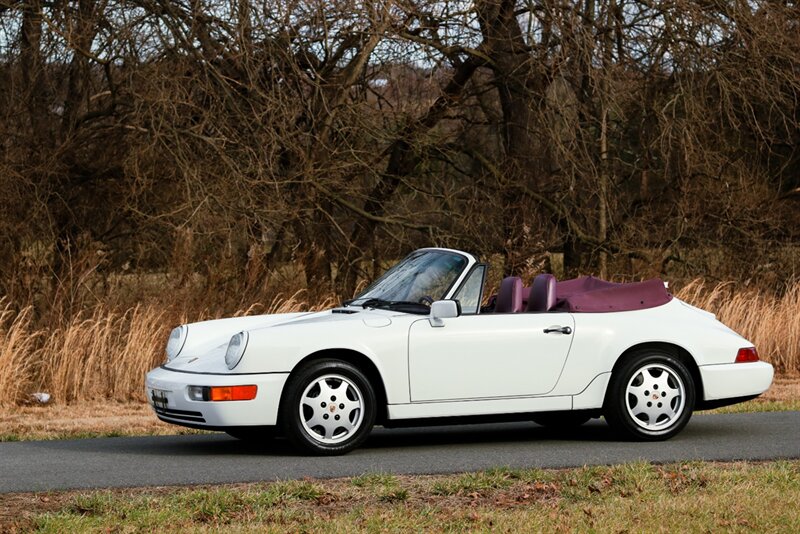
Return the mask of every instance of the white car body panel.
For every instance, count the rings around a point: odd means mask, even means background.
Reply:
[[[478,416],[496,414],[510,414],[542,411],[571,410],[572,398],[568,396],[542,396],[537,397],[503,398],[504,399],[433,402],[416,403],[397,405],[389,405],[388,411],[390,419],[415,419]]]
[[[584,390],[577,394],[572,396],[572,410],[587,410],[596,408],[602,406],[607,389],[608,384],[611,378],[611,372],[604,372],[595,377],[591,382]]]
[[[148,373],[146,384],[147,397],[151,404],[154,390],[164,394],[168,400],[168,412],[160,414],[157,408],[155,412],[166,420],[181,423],[187,422],[203,426],[218,428],[233,426],[276,425],[280,395],[289,373],[280,373],[245,375],[216,375],[203,375],[191,373],[180,373],[159,368]],[[189,399],[187,390],[188,386],[227,386],[252,384],[258,386],[258,392],[256,398],[250,401],[214,402],[200,402]],[[175,411],[191,413],[175,414]],[[197,421],[198,416],[204,421]]]
[[[284,384],[292,371],[307,357],[357,354],[373,363],[381,382],[372,386],[385,392],[388,420],[507,414],[561,410],[594,410],[602,407],[615,362],[629,349],[651,342],[678,346],[695,361],[702,382],[703,400],[708,401],[757,395],[768,389],[772,379],[772,366],[767,363],[733,363],[739,348],[752,347],[751,343],[716,320],[713,315],[673,298],[668,304],[644,310],[604,313],[573,313],[559,312],[475,315],[443,319],[444,326],[434,328],[427,316],[356,306],[320,312],[241,317],[190,324],[185,344],[178,357],[147,374],[146,384],[148,399],[165,394],[170,409],[202,414],[203,423],[159,413],[164,420],[185,425],[218,428],[275,424]],[[258,395],[253,401],[215,402],[189,400],[187,386],[228,386],[257,384]],[[231,371],[223,359],[230,337],[243,330],[248,332],[248,342],[241,362]],[[476,262],[473,256],[460,252],[469,262],[445,297],[451,299]],[[569,326],[572,333],[543,333],[544,327]]]
[[[738,349],[753,346],[750,342],[715,319],[713,315],[685,304],[675,297],[668,304],[644,310],[607,313],[572,313],[575,320],[574,339],[571,351],[559,383],[551,393],[555,395],[566,394],[574,395],[584,390],[589,382],[601,373],[611,371],[619,356],[629,349],[647,343],[665,343],[682,348],[701,366],[734,362]]]
[[[531,396],[548,394],[555,387],[569,353],[573,336],[556,333],[544,334],[544,328],[556,325],[574,327],[574,321],[570,313],[475,315],[444,319],[444,327],[432,327],[428,319],[419,319],[412,324],[409,333],[408,363],[410,371],[411,401],[416,402]]]
[[[765,362],[744,363],[709,365],[700,367],[700,372],[705,388],[705,400],[714,400],[740,396],[757,395],[768,389],[772,381],[774,371],[772,366]]]
[[[205,354],[208,350],[221,344],[226,346],[232,334],[244,330],[249,330],[253,328],[261,328],[298,318],[309,314],[305,313],[287,313],[281,314],[261,315],[229,318],[207,321],[188,325],[190,333],[187,337],[180,355],[182,359],[187,360],[196,356]]]

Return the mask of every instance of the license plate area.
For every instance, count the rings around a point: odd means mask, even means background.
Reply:
[[[150,396],[150,400],[153,406],[157,408],[163,409],[167,408],[169,404],[168,395],[169,391],[157,389],[151,389]]]

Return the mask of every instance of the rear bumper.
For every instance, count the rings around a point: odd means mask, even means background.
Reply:
[[[771,385],[774,373],[773,366],[766,362],[760,362],[723,364],[700,366],[699,368],[703,384],[704,400],[707,401],[730,398],[747,397],[757,396],[766,391]]]
[[[180,372],[157,367],[147,374],[145,390],[146,398],[160,420],[175,424],[197,428],[222,429],[228,427],[259,426],[271,426],[276,424],[281,393],[289,374],[285,373],[226,375],[216,375]],[[216,402],[191,400],[188,396],[188,386],[231,386],[252,384],[258,387],[256,397],[249,401],[236,401]]]

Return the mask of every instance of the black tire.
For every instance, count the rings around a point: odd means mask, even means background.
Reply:
[[[603,414],[612,429],[623,438],[638,441],[661,441],[671,438],[682,430],[691,417],[696,399],[696,390],[692,376],[685,364],[672,353],[658,349],[644,349],[635,353],[622,364],[612,375],[606,394]],[[635,413],[645,409],[647,413]]]
[[[334,455],[345,454],[360,445],[368,436],[374,424],[377,411],[376,395],[366,376],[356,367],[348,362],[332,359],[312,361],[293,373],[286,384],[280,407],[280,425],[285,435],[293,445],[304,452],[317,455]],[[303,403],[301,416],[301,398],[310,399],[318,391],[319,402]],[[346,398],[341,398],[343,390]],[[321,391],[324,384],[326,392]]]
[[[536,414],[531,418],[533,422],[541,426],[554,429],[567,429],[579,427],[590,420],[592,416],[580,411],[558,411],[554,412],[544,412]]]
[[[255,427],[242,427],[230,428],[224,431],[230,436],[243,441],[255,443],[269,441],[276,437],[276,427],[272,426],[257,426]]]

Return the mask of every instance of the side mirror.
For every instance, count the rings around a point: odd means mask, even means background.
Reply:
[[[456,300],[440,300],[432,303],[430,313],[430,323],[432,327],[443,327],[445,324],[443,319],[453,318],[458,317],[461,313],[460,303]]]

